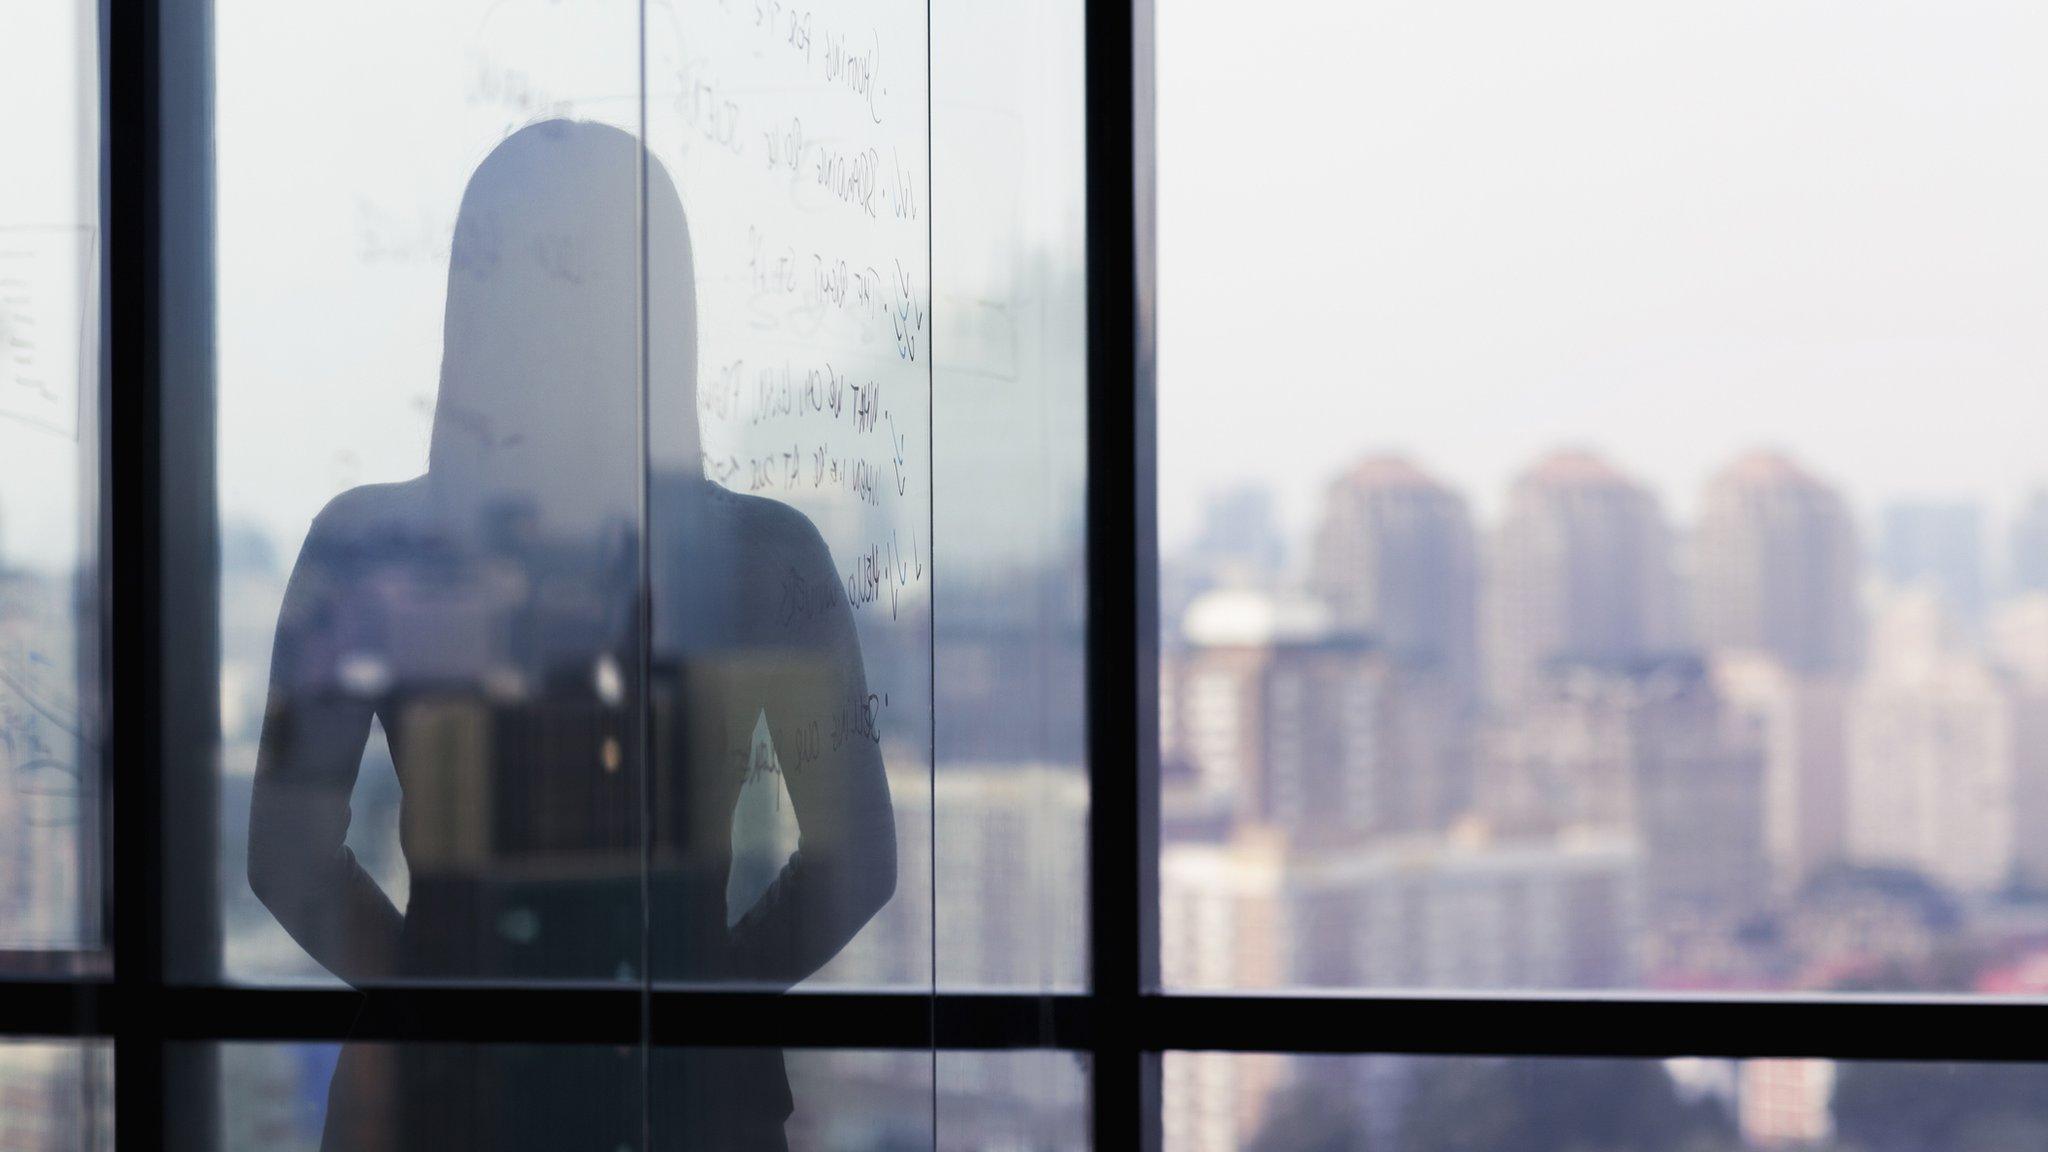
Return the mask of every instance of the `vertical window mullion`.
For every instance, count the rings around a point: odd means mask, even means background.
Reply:
[[[1153,411],[1150,326],[1151,180],[1151,5],[1149,0],[1089,5],[1086,25],[1088,340],[1087,566],[1090,805],[1090,992],[1095,1007],[1092,1107],[1096,1148],[1158,1147],[1157,1101],[1149,1098],[1139,999],[1156,984],[1156,696],[1151,683],[1156,673]]]
[[[215,881],[217,818],[213,770],[218,710],[218,613],[213,451],[213,244],[209,0],[124,0],[106,4],[102,18],[106,108],[104,306],[106,311],[103,556],[111,874],[116,1143],[121,1149],[211,1148],[217,1092],[210,1047],[167,1061],[158,994],[167,980],[211,982],[219,972],[219,909]]]

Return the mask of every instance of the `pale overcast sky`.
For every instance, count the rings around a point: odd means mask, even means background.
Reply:
[[[1272,482],[1298,524],[1326,479],[1360,452],[1407,451],[1491,510],[1513,472],[1554,444],[1594,445],[1650,481],[1682,515],[1707,472],[1745,446],[1780,446],[1843,485],[1862,510],[1906,496],[1980,499],[2000,517],[2048,474],[2048,148],[2048,7],[2029,0],[1789,0],[1654,6],[1620,0],[1383,2],[1285,0],[1254,6],[1159,0],[1162,519],[1170,541],[1185,532],[1205,491],[1245,478]],[[272,524],[296,523],[336,486],[418,467],[433,384],[441,283],[432,266],[468,169],[502,130],[503,110],[478,103],[472,5],[414,7],[378,0],[390,15],[341,23],[384,32],[356,44],[333,43],[333,22],[307,24],[249,3],[222,10],[222,71],[223,263],[241,270],[223,289],[223,413],[230,505],[256,499]],[[15,479],[48,473],[16,445],[7,512],[16,553],[56,543],[76,516],[60,496],[31,500]],[[288,334],[290,372],[260,362],[252,315],[295,297],[356,297]],[[10,153],[47,169],[78,137],[25,144],[21,124],[70,125],[59,115],[14,122]],[[9,222],[68,223],[67,207],[5,201]],[[624,26],[608,34],[627,92],[634,48]],[[321,255],[364,260],[348,284]],[[384,369],[394,355],[420,367],[401,379]],[[296,425],[303,437],[253,434]]]
[[[1550,445],[1593,445],[1653,484],[1682,515],[1711,469],[1748,445],[1781,446],[1842,485],[1863,511],[1902,495],[1980,499],[2000,516],[2048,475],[2048,70],[2048,6],[2030,2],[1815,0],[1644,5],[1634,0],[1363,2],[1284,0],[1254,6],[1159,0],[1161,510],[1169,542],[1185,533],[1205,491],[1241,478],[1271,482],[1298,524],[1327,478],[1360,452],[1397,448],[1458,484],[1490,512],[1513,473]]]

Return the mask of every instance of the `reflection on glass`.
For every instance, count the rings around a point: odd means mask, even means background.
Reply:
[[[333,500],[308,532],[281,609],[252,801],[248,873],[253,890],[304,949],[333,974],[357,984],[399,977],[577,976],[630,978],[638,957],[639,835],[634,699],[638,400],[636,142],[616,130],[551,123],[524,130],[493,152],[472,180],[458,220],[450,272],[444,366],[427,473],[413,482],[354,488]],[[345,846],[350,798],[373,720],[381,727],[404,794],[401,836],[411,877],[405,914]]]
[[[284,929],[300,918],[288,890],[274,915],[243,877],[273,882],[272,850],[301,851],[257,809],[261,734],[269,756],[289,733],[265,722],[270,660],[289,570],[351,570],[358,623],[384,633],[348,638],[350,663],[310,675],[406,706],[324,718],[347,730],[320,775],[323,844],[347,847],[328,889],[353,892],[351,946],[390,955],[395,915],[422,901],[447,913],[439,942],[404,936],[402,974],[823,983],[930,987],[930,823],[929,281],[922,9],[824,14],[707,2],[480,0],[419,11],[385,0],[306,17],[236,0],[219,7],[223,774],[220,829],[225,975],[238,981],[325,981],[330,971]],[[652,153],[645,237],[637,175],[604,161],[599,188],[477,169],[491,150],[551,119],[624,128]],[[651,939],[603,906],[527,890],[514,907],[469,879],[483,872],[620,884],[651,860]],[[558,218],[506,220],[500,202],[456,215],[466,196],[551,195]],[[596,767],[572,783],[539,767],[571,754]],[[393,80],[368,92],[348,79],[367,60]],[[557,713],[512,720],[504,713],[544,697]],[[391,132],[307,131],[375,119]],[[446,758],[457,768],[423,775],[406,766]],[[301,648],[288,625],[278,656]]]
[[[647,147],[673,172],[689,214],[697,280],[694,318],[651,302],[648,337],[653,354],[678,341],[696,368],[694,388],[650,393],[650,554],[654,595],[652,716],[659,741],[665,693],[679,703],[700,748],[718,740],[746,778],[734,807],[683,813],[656,798],[657,828],[730,819],[733,867],[722,894],[676,886],[670,864],[657,858],[652,907],[656,980],[748,979],[779,986],[807,976],[811,986],[931,988],[933,429],[928,19],[926,5],[860,5],[835,9],[654,0],[646,5],[644,45]],[[661,935],[664,923],[697,917],[706,900],[727,906],[754,957],[752,972],[717,973]],[[667,660],[695,661],[680,683],[664,684]],[[663,597],[687,597],[693,616],[664,615]],[[701,707],[731,729],[721,734],[692,719]]]
[[[788,505],[722,490],[691,470],[656,473],[647,492],[647,622],[638,614],[641,384],[644,378],[656,458],[695,462],[693,271],[681,204],[665,173],[628,134],[602,125],[549,120],[514,133],[478,167],[455,221],[442,372],[426,474],[414,480],[345,491],[314,521],[284,594],[251,802],[248,872],[251,888],[300,946],[331,973],[359,987],[397,980],[622,980],[657,979],[788,986],[829,961],[891,896],[895,880],[894,827],[857,633],[819,532]],[[571,1050],[539,1061],[511,1048],[404,1049],[391,1059],[358,1044],[343,1049],[333,1080],[326,1139],[336,1147],[361,1144],[346,1125],[389,1100],[410,1147],[544,1147],[635,1130],[635,1111],[618,1091],[560,1094],[560,1075],[616,1085],[637,1067],[631,1053]],[[776,1140],[792,1104],[775,1051],[657,1057],[658,1100],[690,1147],[763,1147]],[[732,902],[735,816],[765,727],[801,838],[798,848],[748,903]],[[372,724],[379,726],[402,792],[400,837],[410,880],[404,912],[345,844],[352,796]],[[641,294],[649,314],[678,318],[641,344]],[[793,604],[791,585],[818,590]]]
[[[514,134],[480,166],[463,199],[451,254],[443,367],[426,474],[407,483],[355,487],[333,500],[309,529],[280,610],[250,809],[247,873],[251,889],[310,957],[352,985],[435,978],[633,980],[642,968],[642,843],[636,614],[639,403],[637,141],[611,128],[551,121]],[[561,1146],[563,1139],[624,1139],[637,1129],[638,1054],[590,1047],[543,1058],[525,1049],[468,1047],[405,1049],[348,1044],[332,1070],[325,1147],[496,1148]],[[410,880],[404,912],[345,844],[356,780],[373,723],[401,788],[399,835]],[[686,259],[674,195],[661,236]]]
[[[1327,33],[1307,45],[1184,5],[1160,18],[1161,126],[1162,922],[1165,980],[1175,986],[2039,991],[2048,954],[2048,503],[2039,440],[2046,266],[2001,255],[2041,248],[2048,167],[2025,149],[2048,93],[2023,44],[2048,34],[2041,12],[1993,7],[1863,13],[1848,45],[1829,6],[1741,4],[1713,17],[1588,1],[1534,10],[1315,5]],[[1268,229],[1245,229],[1279,167],[1301,197]],[[1205,77],[1219,50],[1244,58],[1249,100],[1223,96]],[[1274,161],[1214,164],[1213,141],[1242,135]],[[1889,64],[1900,44],[1926,65],[1908,77]],[[1912,170],[1908,185],[1863,174]]]
[[[1831,1062],[1807,1059],[1669,1061],[1541,1058],[1298,1057],[1170,1052],[1164,1059],[1164,1127],[1166,1152],[1581,1152],[1592,1149],[1637,1152],[1732,1152],[1782,1149],[1809,1152],[1974,1152],[2036,1147],[2048,1132],[2048,1069],[2033,1066]]]
[[[8,1040],[0,1043],[0,1151],[17,1152],[102,1152],[113,1147],[112,1047],[102,1042],[52,1042]]]
[[[0,164],[10,175],[0,183],[0,955],[0,973],[70,965],[47,953],[93,947],[100,939],[98,762],[95,700],[99,691],[97,644],[99,291],[98,125],[96,5],[59,2],[9,14],[7,35],[0,37],[0,105],[13,110],[0,120]]]

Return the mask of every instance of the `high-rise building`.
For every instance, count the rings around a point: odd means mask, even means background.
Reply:
[[[2015,824],[2020,834],[2016,850],[2018,878],[2032,889],[2048,889],[2048,836],[2039,835],[2039,829],[2048,828],[2048,590],[2025,593],[2001,604],[1993,617],[1990,633],[1992,659],[2014,695],[2013,731]]]
[[[2020,683],[2037,690],[2048,691],[2048,591],[2023,594],[2002,602],[1994,613],[1989,630],[1989,648],[2000,669]]]
[[[1476,687],[1477,546],[1469,509],[1461,496],[1404,459],[1381,456],[1360,462],[1328,485],[1313,548],[1310,586],[1330,607],[1336,628],[1372,635],[1398,658],[1437,668],[1467,695]]]
[[[1522,474],[1513,487],[1491,549],[1486,584],[1488,688],[1496,703],[1513,704],[1536,687],[1546,667],[1561,664],[1623,665],[1671,649],[1677,639],[1675,592],[1668,528],[1651,492],[1593,453],[1562,450],[1544,458]]]
[[[1831,1061],[1808,1059],[1760,1059],[1741,1062],[1737,1079],[1737,1118],[1746,1146],[1755,1149],[1808,1149],[1823,1145],[1834,1136],[1830,1103],[1835,1081],[1835,1066]]]
[[[0,1047],[0,1152],[66,1152],[111,1146],[113,1065],[111,1046],[101,1042],[27,1041],[12,1039]]]
[[[1178,990],[1311,987],[1362,989],[1601,989],[1633,986],[1636,942],[1643,912],[1638,849],[1629,836],[1615,833],[1493,839],[1468,829],[1390,838],[1366,847],[1304,852],[1271,829],[1259,829],[1222,844],[1169,844],[1161,858],[1161,932],[1165,982]]]
[[[1718,472],[1705,488],[1691,557],[1694,638],[1710,650],[1766,653],[1796,672],[1839,672],[1853,669],[1860,650],[1859,550],[1852,516],[1842,495],[1781,454],[1754,451]]]
[[[1846,852],[1846,816],[1845,713],[1850,685],[1842,676],[1792,671],[1771,657],[1751,652],[1717,654],[1712,661],[1716,689],[1731,709],[1753,728],[1761,746],[1764,770],[1764,845],[1773,881],[1781,894],[1793,891],[1819,868],[1843,858]]]
[[[1470,793],[1459,706],[1453,690],[1432,670],[1410,668],[1368,638],[1326,631],[1310,616],[1290,617],[1285,607],[1263,609],[1240,594],[1221,594],[1197,604],[1186,627],[1188,645],[1161,660],[1162,753],[1208,791],[1230,794],[1238,822],[1277,825],[1299,846],[1352,844],[1387,833],[1441,827],[1466,806]]]
[[[1967,629],[1975,628],[1984,605],[1986,588],[1981,508],[1971,503],[1903,502],[1884,509],[1878,558],[1880,574],[1893,589],[1918,589],[1933,592],[1956,622]]]
[[[2048,489],[2034,493],[2014,525],[2011,537],[2011,573],[2015,585],[2022,591],[2048,592]]]
[[[1654,924],[1660,929],[1734,924],[1758,909],[1765,890],[1764,760],[1753,726],[1720,698],[1701,660],[1673,656],[1621,670],[1599,667],[1554,669],[1518,710],[1489,734],[1476,793],[1480,810],[1495,827],[1519,833],[1620,832],[1641,845],[1645,898]]]
[[[853,941],[811,980],[814,984],[906,987],[937,980],[949,988],[1040,988],[1073,986],[1085,978],[1085,918],[1087,781],[1070,764],[965,762],[940,765],[935,772],[911,769],[890,772],[890,793],[896,823],[899,883],[894,897]],[[798,831],[791,817],[790,843]]]
[[[1164,638],[1170,643],[1177,639],[1177,630],[1193,603],[1209,593],[1221,590],[1272,591],[1279,586],[1286,561],[1285,543],[1272,490],[1257,484],[1243,484],[1211,492],[1202,502],[1199,523],[1185,545],[1164,555],[1160,563],[1158,595]]]
[[[1955,627],[1932,590],[1900,594],[1887,603],[1873,631],[1870,662],[1849,703],[1847,720],[1848,844],[1852,858],[1869,864],[1910,866],[1947,885],[1985,891],[2001,886],[2013,876],[2017,844],[2016,708],[2010,685],[1989,663],[1955,640]]]
[[[1283,1055],[1212,1051],[1170,1052],[1161,1059],[1162,1126],[1163,1146],[1181,1152],[1238,1152],[1252,1144],[1280,1104],[1298,1058]]]

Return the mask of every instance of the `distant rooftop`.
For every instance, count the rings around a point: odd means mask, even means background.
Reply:
[[[1365,457],[1343,473],[1338,482],[1353,486],[1380,489],[1412,489],[1447,490],[1445,485],[1406,457],[1393,454],[1383,454]]]
[[[1553,451],[1541,458],[1522,473],[1518,483],[1555,487],[1600,486],[1636,486],[1635,481],[1619,470],[1603,457],[1589,450],[1573,448]]]
[[[1717,472],[1710,483],[1716,486],[1763,487],[1780,486],[1821,487],[1819,479],[1784,452],[1768,449],[1757,449],[1743,454]]]

